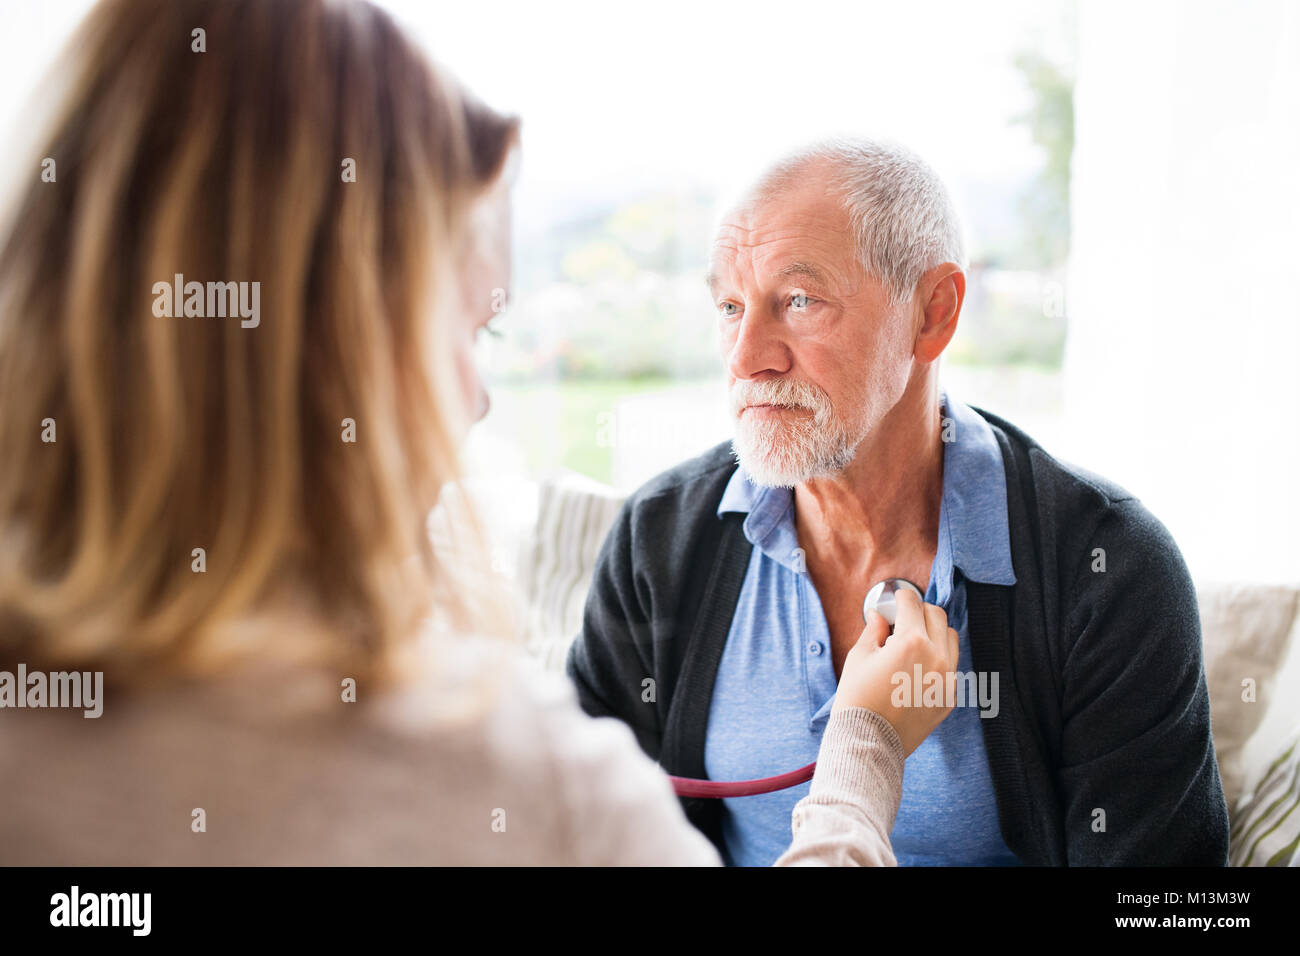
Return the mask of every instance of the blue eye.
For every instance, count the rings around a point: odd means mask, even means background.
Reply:
[[[734,303],[730,302],[724,302],[719,305],[719,309],[724,316],[731,316],[737,313],[734,311],[726,311],[729,309],[738,310],[738,306]]]
[[[791,296],[791,307],[796,310],[801,311],[806,308],[811,301],[807,295],[802,293],[796,293]]]

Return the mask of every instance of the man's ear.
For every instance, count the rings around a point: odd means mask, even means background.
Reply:
[[[928,270],[920,279],[917,289],[922,321],[914,349],[914,357],[926,364],[935,361],[945,349],[955,333],[966,287],[964,272],[956,263],[947,262]]]

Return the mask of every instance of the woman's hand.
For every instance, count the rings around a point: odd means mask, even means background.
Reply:
[[[896,593],[896,623],[892,636],[885,618],[872,609],[866,627],[845,658],[832,711],[850,707],[862,707],[879,713],[887,719],[899,735],[905,755],[910,755],[953,708],[946,691],[950,685],[948,675],[955,671],[958,661],[959,638],[956,631],[947,625],[946,612],[938,606],[926,604],[912,591],[901,589]],[[915,678],[914,666],[920,663],[922,676],[935,671],[943,676],[944,702],[941,706],[918,706],[914,704],[911,683]],[[909,689],[903,706],[895,706],[891,699],[895,691],[895,674],[906,674]]]

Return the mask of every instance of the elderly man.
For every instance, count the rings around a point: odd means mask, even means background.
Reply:
[[[1195,592],[1182,558],[1167,530],[1134,497],[1107,480],[1054,459],[1009,421],[960,403],[941,386],[938,360],[956,330],[965,291],[964,252],[958,220],[942,183],[922,161],[903,149],[872,141],[833,141],[804,150],[774,166],[726,218],[717,235],[707,282],[717,311],[735,422],[735,439],[658,477],[630,497],[605,542],[567,669],[589,714],[617,716],[633,728],[643,749],[672,774],[718,780],[753,779],[791,771],[815,760],[846,653],[863,631],[863,600],[874,583],[890,577],[916,582],[960,634],[960,666],[996,699],[972,695],[909,757],[891,842],[902,865],[1224,865],[1229,823],[1213,745]],[[684,798],[687,815],[735,865],[770,865],[789,843],[790,810],[808,791],[807,783],[777,792],[724,799]]]

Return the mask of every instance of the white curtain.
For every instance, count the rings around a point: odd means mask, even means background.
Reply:
[[[1300,582],[1300,414],[1296,400],[1300,367],[1300,6],[1287,0],[1243,2],[1081,3],[1075,149],[1072,173],[1072,248],[1067,297],[1069,325],[1065,372],[1066,440],[1060,453],[1127,486],[1172,530],[1197,579]]]

